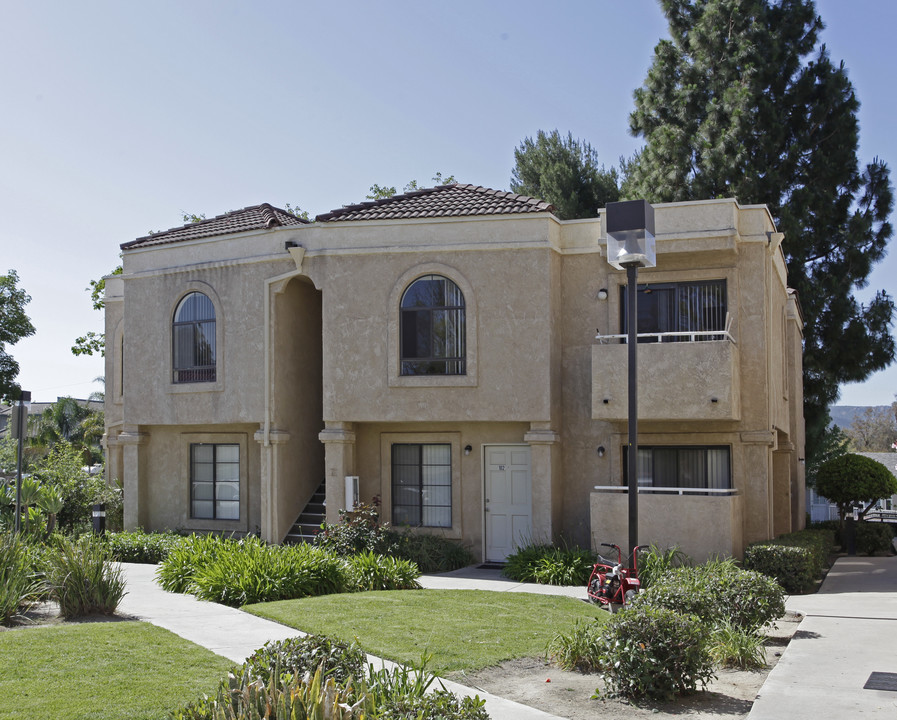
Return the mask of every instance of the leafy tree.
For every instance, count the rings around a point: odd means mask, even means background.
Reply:
[[[15,344],[23,338],[33,335],[36,331],[24,309],[31,299],[22,289],[17,287],[18,276],[15,270],[11,270],[4,276],[0,276],[0,400],[18,400],[20,387],[14,382],[19,370],[19,365],[6,351],[5,346]]]
[[[889,327],[894,311],[893,299],[882,290],[865,306],[855,299],[854,290],[865,288],[870,270],[883,256],[893,229],[888,221],[894,200],[887,164],[876,159],[861,169],[858,162],[858,102],[843,63],[834,64],[818,37],[824,26],[811,0],[660,0],[669,24],[670,38],[660,41],[643,87],[635,91],[635,108],[630,117],[630,130],[648,143],[625,167],[624,196],[658,202],[733,197],[745,203],[766,203],[785,239],[790,285],[798,291],[804,320],[804,385],[808,454],[816,452],[828,421],[828,408],[837,398],[840,383],[861,381],[894,360],[895,346]]]
[[[369,193],[366,197],[367,200],[378,200],[387,198],[397,194],[396,186],[381,186],[376,183],[369,188]],[[434,186],[446,185],[451,184],[456,182],[455,176],[451,175],[443,177],[441,172],[437,171],[432,180]],[[410,192],[424,188],[420,185],[416,179],[412,179],[403,188],[404,193]]]
[[[876,461],[861,455],[849,453],[828,461],[821,466],[816,479],[816,490],[823,496],[838,506],[841,522],[854,504],[869,503],[859,514],[861,520],[877,501],[897,493],[897,479],[886,466]]]
[[[82,453],[82,462],[91,465],[102,460],[102,450],[100,446],[100,440],[104,431],[104,412],[93,410],[70,397],[62,397],[50,405],[39,415],[31,419],[31,437],[29,441],[32,447],[40,449],[41,454],[46,454],[57,444],[61,442],[69,443]]]
[[[62,508],[56,511],[59,528],[64,531],[69,532],[89,527],[91,517],[92,505],[96,503],[106,503],[108,511],[117,509],[121,503],[121,492],[116,488],[108,487],[101,476],[92,476],[84,469],[81,449],[64,440],[55,444],[49,454],[37,463],[34,470],[34,475],[44,487],[55,489],[62,496]]]
[[[886,452],[892,449],[892,445],[897,439],[897,420],[891,407],[867,407],[863,412],[856,416],[846,432],[851,444],[851,448],[856,451],[881,452]]]
[[[574,139],[571,132],[564,139],[556,129],[547,134],[540,129],[535,140],[527,137],[515,151],[515,167],[512,172],[510,187],[513,192],[535,197],[551,203],[555,208],[555,214],[562,219],[571,219],[597,217],[599,208],[619,199],[618,178],[616,169],[606,170],[599,161],[597,153],[588,142]]]
[[[849,450],[850,441],[848,437],[840,427],[835,425],[826,428],[817,446],[816,451],[806,462],[806,484],[811,487],[816,487],[816,478],[820,467],[828,461],[846,454]]]
[[[96,355],[105,356],[105,334],[88,331],[85,335],[77,338],[71,350],[74,355]],[[93,309],[100,311],[104,310],[105,304],[105,276],[97,280],[91,280],[87,289],[90,293]],[[119,265],[108,275],[120,275],[123,271],[123,266]]]

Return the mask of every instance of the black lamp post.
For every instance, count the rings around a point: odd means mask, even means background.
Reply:
[[[654,209],[650,204],[643,200],[607,203],[605,217],[607,241],[607,256],[609,264],[616,268],[627,272],[627,328],[628,362],[628,456],[627,477],[629,505],[629,552],[635,553],[635,549],[638,545],[638,513],[637,432],[637,272],[639,267],[654,267],[656,263]]]
[[[27,418],[26,405],[30,406],[31,394],[29,391],[21,391],[18,406],[16,410],[17,414],[16,419],[14,436],[18,441],[18,448],[16,482],[15,511],[14,529],[16,536],[20,532],[22,500],[21,499],[22,471],[24,444],[25,435],[27,434]]]

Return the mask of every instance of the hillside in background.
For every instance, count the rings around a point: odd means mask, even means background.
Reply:
[[[868,406],[856,406],[836,405],[829,408],[832,420],[832,424],[837,425],[843,430],[846,430],[852,423],[855,416],[866,410]],[[888,405],[883,406],[872,406],[880,409],[891,407]]]

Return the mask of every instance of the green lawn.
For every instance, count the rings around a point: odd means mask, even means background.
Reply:
[[[166,717],[169,711],[206,693],[212,694],[234,663],[162,629],[140,622],[100,622],[17,629],[0,633],[0,719],[63,718],[67,720],[159,720]]]
[[[556,596],[471,590],[425,590],[420,591],[385,591],[323,596],[245,606],[243,610],[310,633],[328,635],[348,641],[357,637],[362,648],[369,653],[402,663],[417,663],[425,652],[433,654],[430,669],[437,672],[480,669],[513,658],[541,655],[549,641],[558,631],[569,632],[578,618],[607,618],[607,613],[582,601]]]

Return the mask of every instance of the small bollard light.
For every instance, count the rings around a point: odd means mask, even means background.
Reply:
[[[105,535],[106,522],[105,503],[93,504],[92,518],[93,526],[93,533],[96,535]]]

